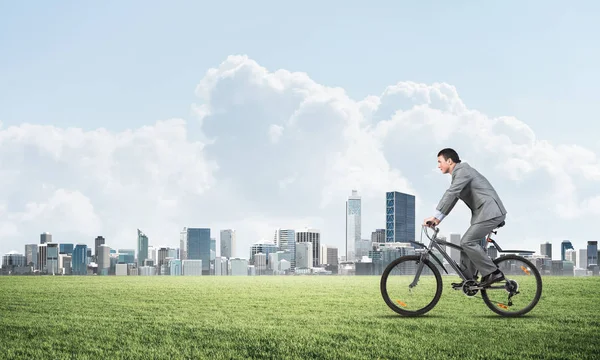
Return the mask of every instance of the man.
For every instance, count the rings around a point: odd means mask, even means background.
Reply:
[[[479,271],[482,276],[481,286],[487,287],[494,283],[505,280],[504,276],[486,253],[481,245],[481,240],[504,220],[507,212],[493,187],[486,178],[468,164],[461,161],[456,151],[450,148],[445,148],[438,153],[438,167],[443,174],[451,173],[452,179],[451,184],[444,194],[436,208],[437,212],[435,216],[425,219],[424,225],[437,226],[450,212],[456,203],[460,199],[471,209],[472,215],[469,229],[462,236],[460,244],[463,249],[461,253],[461,267],[467,279],[474,279],[475,270]],[[453,286],[463,286],[460,283]]]

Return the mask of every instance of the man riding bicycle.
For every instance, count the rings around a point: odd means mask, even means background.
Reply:
[[[438,167],[443,174],[451,173],[452,179],[451,184],[444,194],[437,207],[435,216],[425,219],[423,225],[430,226],[436,226],[449,214],[458,200],[462,200],[471,210],[472,214],[470,226],[461,238],[460,244],[462,248],[460,263],[461,268],[468,280],[474,279],[474,274],[477,269],[482,276],[481,286],[486,287],[494,283],[505,280],[504,275],[486,253],[481,245],[481,240],[504,220],[507,212],[495,190],[486,178],[468,164],[461,161],[456,151],[450,148],[445,148],[438,153]],[[462,283],[453,285],[462,287]]]

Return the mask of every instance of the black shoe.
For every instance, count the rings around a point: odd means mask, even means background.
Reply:
[[[498,269],[497,270],[490,274],[482,278],[482,281],[480,285],[482,287],[488,287],[494,283],[505,280],[504,274]]]

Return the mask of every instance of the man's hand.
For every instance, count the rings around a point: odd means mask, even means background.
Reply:
[[[423,225],[426,226],[432,227],[437,226],[440,222],[440,220],[434,217],[429,217],[424,220]],[[429,222],[430,224],[427,223]]]

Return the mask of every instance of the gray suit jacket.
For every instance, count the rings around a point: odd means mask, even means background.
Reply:
[[[479,223],[508,213],[495,190],[485,177],[467,163],[462,162],[455,165],[452,175],[452,181],[450,186],[446,191],[439,203],[436,209],[444,215],[448,215],[455,205],[459,198],[472,210],[471,224]]]

